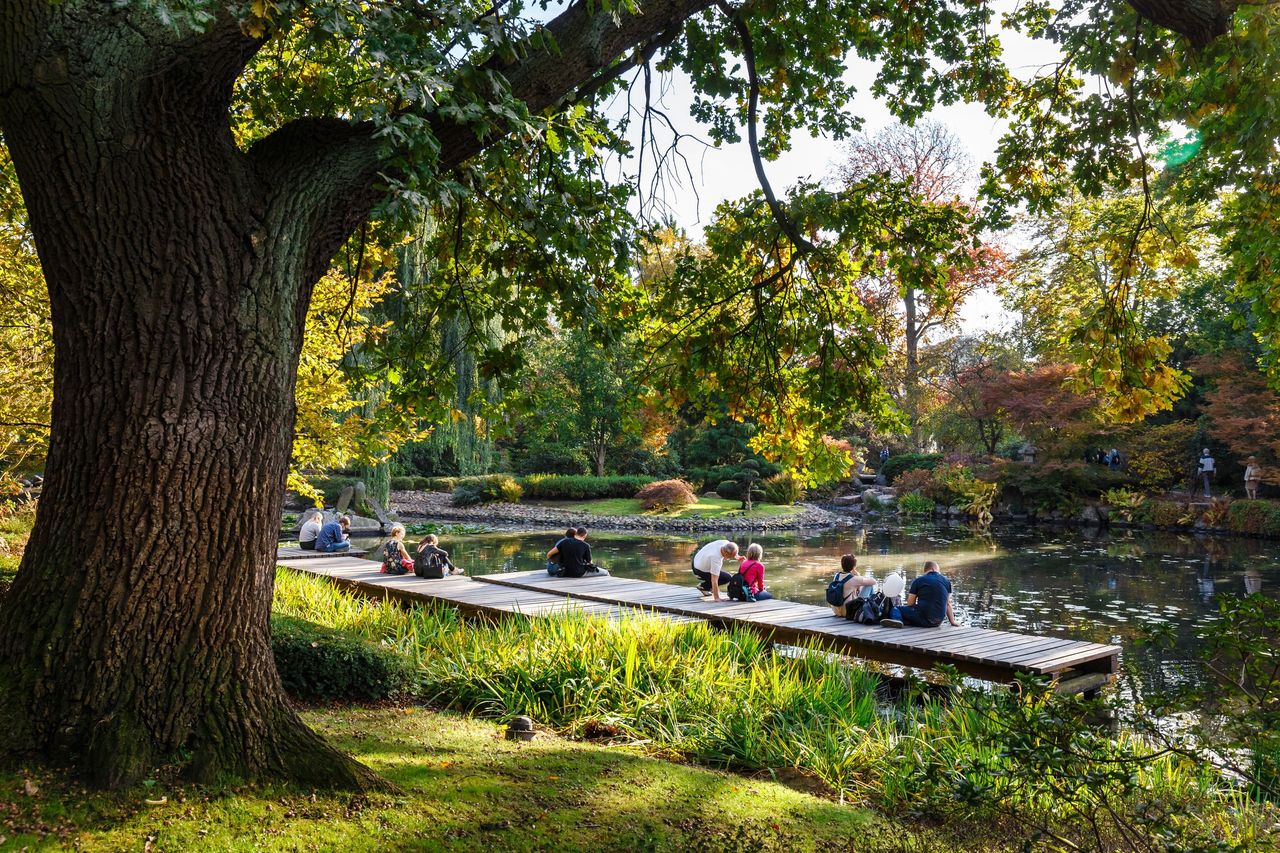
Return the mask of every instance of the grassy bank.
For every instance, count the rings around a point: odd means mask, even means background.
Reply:
[[[946,704],[925,699],[889,704],[876,698],[877,682],[861,670],[820,654],[792,657],[770,654],[761,638],[744,631],[715,631],[704,625],[675,625],[647,617],[616,623],[586,618],[468,622],[444,608],[411,608],[353,598],[316,579],[282,571],[277,582],[276,611],[360,634],[394,648],[415,662],[418,694],[431,702],[501,720],[523,713],[564,733],[642,747],[654,754],[753,773],[766,772],[888,814],[920,812],[947,817],[958,827],[982,826],[1004,838],[1047,829],[1068,838],[1099,825],[1107,849],[1125,832],[1166,833],[1183,845],[1225,843],[1228,849],[1267,849],[1265,834],[1278,818],[1275,810],[1230,787],[1209,765],[1171,754],[1155,755],[1133,736],[1111,737],[1092,724],[1088,707],[1045,695],[982,694],[961,690]],[[1119,826],[1132,815],[1157,816],[1150,826]]]
[[[612,498],[573,502],[558,502],[546,505],[577,512],[585,512],[609,516],[622,516],[641,515],[664,518],[718,518],[745,515],[739,501],[706,496],[698,498],[696,503],[661,513],[644,511],[639,500],[634,498]],[[761,518],[789,518],[803,513],[803,507],[786,505],[764,504],[755,504],[749,516]]]
[[[937,829],[894,830],[868,812],[848,808],[765,779],[745,779],[646,757],[635,751],[566,740],[543,734],[530,743],[505,741],[497,724],[413,707],[349,708],[309,712],[305,719],[334,743],[377,770],[403,790],[395,795],[312,794],[280,787],[247,787],[224,791],[155,785],[117,794],[89,794],[63,785],[47,774],[31,777],[32,795],[20,773],[0,774],[0,849],[200,851],[577,850],[809,851],[846,849],[853,838],[858,850],[906,851],[932,849],[942,841]],[[985,843],[947,839],[948,849],[984,850]]]

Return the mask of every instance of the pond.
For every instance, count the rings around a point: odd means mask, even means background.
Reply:
[[[1124,665],[1117,687],[1131,699],[1189,677],[1196,644],[1195,627],[1215,615],[1217,595],[1280,591],[1280,544],[1246,539],[1228,539],[1143,531],[1112,532],[1010,528],[981,532],[968,527],[923,524],[787,534],[725,534],[744,546],[754,540],[764,546],[767,584],[778,598],[823,605],[826,585],[844,552],[858,555],[860,568],[881,578],[894,569],[914,578],[925,560],[936,559],[954,585],[956,616],[962,624],[1121,645]],[[696,543],[692,537],[663,534],[620,534],[600,532],[590,536],[596,561],[618,576],[693,585],[688,565]],[[554,532],[499,532],[443,537],[456,563],[474,574],[543,568],[547,551],[559,536]],[[1144,624],[1171,623],[1178,641],[1172,653],[1138,645]],[[703,533],[703,542],[718,536]]]

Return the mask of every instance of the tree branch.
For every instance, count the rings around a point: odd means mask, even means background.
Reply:
[[[753,42],[750,29],[745,20],[724,0],[716,0],[716,5],[729,20],[737,32],[742,43],[749,84],[748,117],[747,121],[748,141],[757,178],[773,216],[799,252],[805,253],[814,250],[814,245],[800,234],[799,230],[778,201],[765,172],[757,134],[757,115],[760,89]]]

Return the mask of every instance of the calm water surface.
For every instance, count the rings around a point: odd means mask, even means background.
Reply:
[[[794,534],[725,534],[743,547],[751,540],[765,549],[766,583],[777,598],[824,605],[825,588],[843,553],[858,554],[859,567],[881,578],[894,569],[913,579],[926,559],[936,559],[954,585],[956,616],[962,624],[1116,644],[1124,648],[1124,672],[1117,687],[1134,697],[1192,675],[1187,663],[1195,656],[1195,627],[1215,615],[1217,595],[1280,592],[1280,544],[1254,540],[1226,539],[1141,531],[1094,532],[1012,528],[988,532],[929,524]],[[688,565],[698,542],[682,535],[597,533],[589,537],[596,561],[618,576],[693,585]],[[443,537],[442,546],[451,551],[455,562],[472,574],[540,569],[559,531],[542,532],[501,532]],[[1136,644],[1145,623],[1170,623],[1179,641],[1173,653]],[[706,533],[698,538],[703,542],[720,537]]]

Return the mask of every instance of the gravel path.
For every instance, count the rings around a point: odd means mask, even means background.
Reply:
[[[803,511],[787,518],[778,518],[734,516],[711,518],[668,518],[644,516],[606,516],[536,505],[493,503],[470,507],[453,507],[450,493],[407,491],[391,492],[390,506],[403,517],[417,517],[453,521],[523,525],[532,528],[563,528],[570,524],[583,524],[595,529],[614,530],[697,531],[761,530],[797,530],[849,526],[859,523],[859,518],[833,512],[802,503]]]

